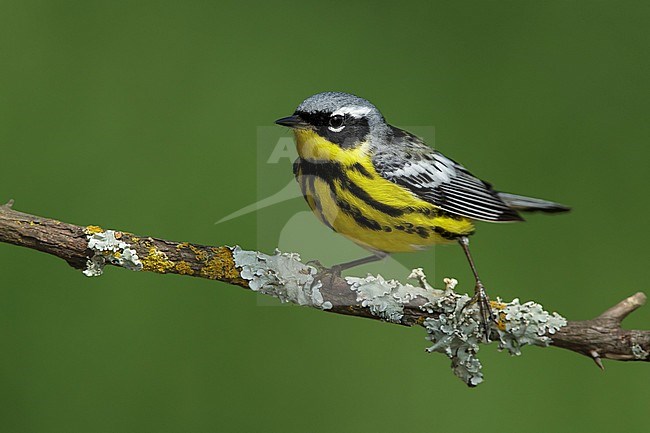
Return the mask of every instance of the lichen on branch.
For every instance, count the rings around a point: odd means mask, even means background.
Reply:
[[[471,387],[479,384],[483,378],[477,354],[483,338],[478,307],[469,303],[469,296],[455,291],[456,280],[445,279],[446,287],[441,290],[430,287],[421,269],[415,269],[409,277],[415,284],[383,279],[381,275],[342,278],[329,270],[302,263],[298,254],[277,252],[270,255],[237,247],[208,246],[141,236],[118,230],[105,230],[97,226],[79,226],[15,211],[11,202],[0,207],[0,241],[41,251],[59,257],[88,276],[100,276],[106,266],[116,266],[131,270],[163,274],[172,273],[221,281],[303,306],[312,307],[326,312],[364,317],[409,326],[423,326],[431,343],[426,351],[443,353],[450,358],[453,372]],[[621,322],[627,315],[645,303],[644,293],[637,293],[622,301],[594,319],[583,321],[568,321],[556,313],[549,313],[539,304],[532,302],[520,303],[517,298],[509,302],[496,301],[491,304],[499,319],[490,328],[490,338],[511,355],[520,355],[522,346],[531,345],[561,347],[592,358],[602,369],[602,359],[633,361],[650,361],[650,331],[621,329]]]

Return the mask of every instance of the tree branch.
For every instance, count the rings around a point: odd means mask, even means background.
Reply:
[[[291,302],[335,313],[381,320],[408,326],[419,325],[424,327],[432,344],[426,351],[445,353],[451,360],[454,373],[472,387],[482,381],[481,365],[476,355],[483,340],[477,306],[468,303],[469,297],[454,291],[455,279],[445,280],[447,287],[443,290],[432,289],[421,270],[414,270],[410,277],[416,281],[416,285],[406,284],[376,276],[342,278],[324,269],[302,263],[297,254],[276,253],[271,255],[224,246],[208,246],[135,235],[124,231],[104,230],[97,226],[79,226],[15,211],[12,201],[0,207],[0,241],[37,250],[59,257],[88,276],[99,276],[106,265],[122,267],[132,270],[185,275],[220,281],[276,297],[285,302]],[[497,342],[500,348],[518,356],[523,345],[556,346],[590,357],[603,369],[602,358],[625,361],[650,361],[650,331],[621,329],[621,320],[645,303],[646,296],[639,292],[622,301],[592,320],[568,321],[556,313],[549,313],[533,301],[522,304],[516,299],[507,303],[499,301],[491,303],[499,318],[490,331],[492,340]]]

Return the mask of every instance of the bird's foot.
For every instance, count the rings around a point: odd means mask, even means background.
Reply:
[[[490,304],[490,300],[486,292],[484,287],[480,281],[477,281],[475,288],[475,295],[462,307],[461,312],[470,305],[478,304],[480,317],[486,343],[490,342],[491,323],[497,323],[497,321]]]
[[[325,268],[323,271],[323,275],[329,277],[329,286],[333,286],[336,279],[341,277],[341,275],[343,268],[339,265],[335,265],[330,268]]]
[[[306,262],[305,261],[305,265],[314,267],[317,271],[317,273],[322,273],[327,270],[329,270],[318,260],[310,260]]]
[[[342,273],[343,269],[344,268],[340,265],[335,265],[330,268],[329,267],[329,271],[333,276],[340,277]]]
[[[316,275],[320,278],[323,283],[327,283],[331,286],[337,278],[341,277],[341,275],[343,268],[341,265],[335,265],[329,268],[320,263],[320,261],[316,260],[312,260],[305,263],[308,265],[313,266],[317,271]]]

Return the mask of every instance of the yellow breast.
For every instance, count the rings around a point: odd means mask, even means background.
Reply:
[[[310,130],[296,130],[296,139],[300,162],[296,176],[309,206],[319,219],[334,230],[366,248],[387,252],[401,252],[419,250],[435,244],[448,243],[460,236],[471,234],[474,229],[471,220],[447,214],[434,205],[420,199],[408,190],[380,176],[374,168],[368,143],[363,143],[352,149],[344,149],[326,140]]]

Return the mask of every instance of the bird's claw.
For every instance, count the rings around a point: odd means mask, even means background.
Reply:
[[[480,317],[481,317],[481,323],[484,332],[485,342],[490,342],[491,323],[496,323],[497,321],[490,305],[490,300],[481,282],[480,281],[476,284],[474,296],[462,307],[461,312],[469,305],[478,304]]]
[[[305,264],[315,267],[317,271],[316,276],[324,283],[329,285],[333,285],[336,279],[341,277],[342,267],[338,265],[335,265],[329,268],[323,265],[317,260],[310,261]]]
[[[321,273],[327,270],[327,269],[319,260],[313,259],[315,260],[310,260],[305,263],[307,266],[311,266],[317,269],[317,273]]]
[[[305,264],[313,267],[317,269],[317,274],[330,274],[333,276],[340,277],[343,269],[341,265],[335,265],[329,268],[323,265],[320,261],[316,260],[310,260]]]
[[[342,273],[342,266],[338,265],[335,265],[330,268],[329,267],[329,271],[333,276],[340,277]]]

